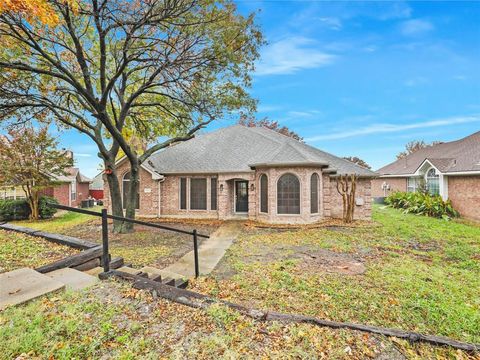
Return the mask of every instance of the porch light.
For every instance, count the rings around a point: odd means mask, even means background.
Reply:
[[[253,192],[255,188],[254,184],[252,183],[250,187],[250,191],[252,191]]]
[[[222,185],[221,183],[219,188],[221,192],[222,190],[223,192],[224,187],[223,183]]]

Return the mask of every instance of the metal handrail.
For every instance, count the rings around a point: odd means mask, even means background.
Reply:
[[[103,254],[103,264],[104,272],[109,272],[109,266],[110,258],[108,246],[108,224],[107,220],[110,219],[128,222],[149,227],[157,228],[170,231],[191,235],[193,237],[195,270],[195,277],[199,276],[198,244],[198,238],[209,238],[209,235],[198,234],[197,230],[189,231],[174,228],[138,220],[108,214],[106,209],[102,209],[102,211],[98,212],[76,208],[52,203],[47,203],[47,205],[57,209],[75,212],[102,218],[102,232]]]

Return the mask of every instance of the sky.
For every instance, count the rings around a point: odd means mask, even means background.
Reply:
[[[258,22],[268,43],[261,50],[261,59],[257,64],[250,93],[258,102],[258,118],[266,117],[290,128],[304,137],[306,143],[339,156],[359,156],[376,169],[391,162],[408,141],[419,139],[429,142],[455,140],[480,130],[480,2],[451,2],[431,1],[399,2],[387,1],[371,2],[277,1],[237,1],[239,11],[244,14],[256,12]],[[99,162],[95,145],[83,135],[71,131],[61,135],[62,145],[74,151],[78,165],[87,176],[95,176]],[[232,125],[226,121],[219,119],[206,130]]]

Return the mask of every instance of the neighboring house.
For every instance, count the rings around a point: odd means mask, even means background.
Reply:
[[[104,198],[104,189],[103,176],[103,172],[94,177],[94,178],[89,187],[89,192],[90,196],[96,200],[103,200]]]
[[[155,153],[142,166],[140,172],[140,187],[138,197],[138,215],[143,216],[226,219],[245,218],[274,223],[312,223],[328,217],[342,217],[342,199],[336,188],[335,177],[339,174],[358,174],[355,219],[369,219],[371,215],[371,180],[377,174],[364,168],[266,128],[252,128],[236,125],[198,136]],[[129,165],[125,158],[118,162],[118,173],[123,195],[127,192],[130,179]],[[105,199],[109,202],[108,186],[105,186]]]
[[[67,175],[58,177],[54,180],[59,184],[42,190],[42,194],[56,198],[58,202],[62,205],[75,207],[80,206],[82,200],[85,200],[89,198],[89,185],[92,180],[80,173],[79,168],[72,168],[66,169]]]
[[[394,191],[416,191],[424,186],[430,193],[441,195],[443,199],[450,199],[454,208],[458,210],[462,216],[473,219],[480,220],[480,131],[456,141],[441,143],[421,149],[378,170],[380,177],[372,182],[372,197],[383,197]]]

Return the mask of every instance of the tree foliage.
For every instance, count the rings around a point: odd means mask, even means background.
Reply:
[[[354,163],[358,165],[367,169],[371,169],[371,167],[367,162],[360,158],[356,156],[350,156],[348,157],[344,157],[344,159]]]
[[[264,127],[270,129],[299,141],[303,141],[303,137],[298,134],[292,130],[285,126],[281,126],[278,121],[271,120],[267,118],[260,119],[256,119],[253,117],[241,116],[238,122],[238,124],[248,127]]]
[[[69,1],[49,0],[49,4],[57,15],[56,26],[41,25],[18,12],[6,11],[0,15],[0,39],[4,46],[0,54],[0,120],[11,121],[18,118],[51,122],[55,121],[61,126],[78,130],[95,142],[108,174],[107,178],[111,193],[112,209],[115,215],[123,215],[120,190],[115,162],[119,153],[123,153],[130,163],[132,173],[130,194],[137,194],[139,166],[153,153],[176,142],[190,139],[200,129],[215,119],[228,117],[240,112],[251,113],[255,108],[256,103],[247,92],[262,36],[255,24],[253,15],[245,17],[239,14],[231,0],[212,1],[208,0],[84,0],[72,5]],[[127,199],[126,216],[135,217],[134,199]],[[131,138],[141,139],[141,143],[150,145],[139,151],[137,142]]]
[[[415,140],[408,142],[405,146],[405,150],[397,154],[397,159],[401,159],[421,149],[431,146],[439,144],[441,142],[435,141],[431,143],[426,143],[425,141],[421,140]]]
[[[57,149],[58,143],[56,139],[48,134],[47,126],[37,130],[32,127],[17,129],[11,129],[6,136],[0,137],[0,158],[2,165],[0,168],[0,186],[21,186],[27,195],[27,200],[31,211],[29,216],[33,219],[39,219],[39,205],[40,191],[48,187],[55,185],[59,176],[67,175],[66,170],[73,165],[73,161],[71,157],[66,155],[65,151]]]

